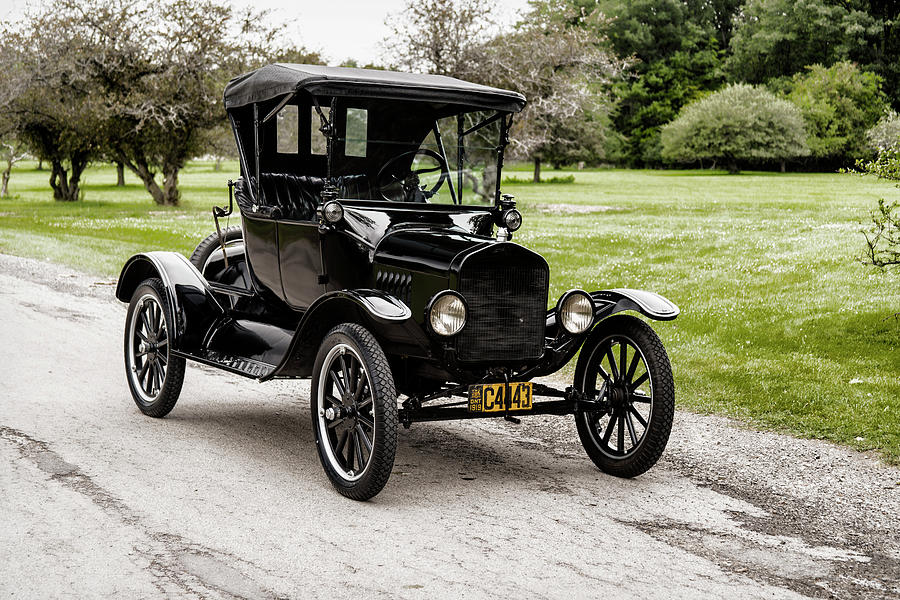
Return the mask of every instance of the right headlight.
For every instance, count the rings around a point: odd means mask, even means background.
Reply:
[[[588,329],[593,322],[594,306],[592,299],[587,293],[581,290],[572,290],[563,295],[557,306],[557,318],[560,325],[569,333],[575,335],[582,333]]]
[[[444,336],[451,336],[457,334],[465,326],[467,315],[465,303],[459,295],[451,291],[445,291],[438,295],[432,302],[428,311],[428,317],[431,328],[435,333]]]

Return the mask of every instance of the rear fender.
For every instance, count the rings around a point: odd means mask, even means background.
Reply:
[[[332,291],[318,298],[303,315],[286,356],[268,378],[277,377],[301,377],[310,375],[315,358],[322,340],[331,328],[343,322],[357,323],[365,327],[393,354],[407,354],[427,356],[429,352],[429,341],[422,328],[412,317],[410,309],[398,299],[380,290],[363,289]]]
[[[169,308],[169,322],[176,324],[172,342],[174,350],[194,354],[200,351],[205,337],[213,323],[226,312],[215,298],[207,282],[190,262],[180,253],[155,251],[135,255],[126,262],[120,275],[116,290],[116,298],[129,303],[135,291],[145,279],[157,277],[162,281],[166,291]]]

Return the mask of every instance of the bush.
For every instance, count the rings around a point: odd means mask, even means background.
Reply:
[[[764,89],[745,84],[735,84],[726,87],[682,109],[677,118],[662,128],[661,138],[663,159],[675,162],[691,162],[705,159],[725,162],[732,174],[738,172],[738,160],[784,160],[808,154],[802,117],[796,106]]]
[[[575,175],[568,175],[566,176],[556,176],[548,178],[543,178],[537,182],[530,178],[528,179],[524,179],[508,176],[503,179],[502,184],[507,185],[532,184],[567,184],[575,182]]]
[[[900,147],[900,115],[894,111],[890,111],[885,115],[876,124],[866,132],[866,138],[871,149],[879,154],[886,150],[894,149]]]
[[[809,66],[806,73],[797,74],[793,78],[788,98],[800,108],[807,128],[807,143],[813,157],[849,164],[868,154],[866,131],[873,126],[884,113],[886,106],[884,96],[880,90],[880,78],[875,74],[861,71],[855,64],[844,61],[827,68],[820,65]]]
[[[897,202],[889,203],[880,198],[877,207],[870,213],[871,225],[863,233],[866,239],[866,249],[862,259],[863,263],[882,268],[900,265],[900,206]],[[870,174],[882,179],[900,181],[900,144],[881,151],[876,159],[871,161],[858,161],[857,166],[861,171],[850,171],[857,174]]]

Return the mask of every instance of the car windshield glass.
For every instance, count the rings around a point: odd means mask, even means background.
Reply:
[[[385,127],[383,116],[373,110],[371,114],[364,109],[348,108],[340,117],[346,122],[336,124],[337,133],[335,159],[338,175],[350,175],[363,171],[371,173],[371,198],[378,200],[448,204],[484,205],[492,203],[496,194],[497,170],[504,114],[496,111],[470,111],[434,119],[425,113],[400,116],[395,113],[391,117],[398,117],[393,127]]]

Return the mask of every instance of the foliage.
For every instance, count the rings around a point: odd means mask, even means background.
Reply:
[[[871,128],[866,133],[866,139],[870,149],[880,154],[883,151],[896,148],[900,145],[900,114],[894,111],[889,111]]]
[[[788,98],[801,109],[807,130],[807,142],[813,157],[851,163],[868,153],[865,132],[876,123],[885,110],[885,99],[879,87],[880,78],[873,73],[861,71],[855,64],[848,62],[839,62],[827,68],[817,64],[806,68],[806,72],[793,77]]]
[[[403,10],[386,18],[385,22],[392,32],[384,47],[392,60],[400,69],[416,72],[425,72],[463,78],[475,74],[480,63],[484,43],[497,34],[496,27],[492,17],[493,3],[488,0],[407,0]]]
[[[100,135],[104,106],[101,97],[82,67],[93,58],[84,31],[72,26],[73,15],[47,7],[37,12],[32,12],[20,28],[8,23],[3,29],[0,44],[0,71],[3,75],[0,87],[0,109],[14,137],[24,143],[35,155],[51,164],[50,184],[54,199],[62,201],[79,200],[81,177],[88,163],[100,153]]]
[[[867,264],[882,268],[900,265],[900,205],[896,202],[888,203],[883,199],[879,199],[877,208],[871,214],[872,223],[869,229],[864,231],[867,247],[863,261]]]
[[[882,78],[885,90],[895,109],[900,109],[900,3],[889,0],[747,0],[735,20],[735,32],[730,45],[731,53],[726,63],[731,80],[762,84],[774,78],[786,78],[803,71],[808,65],[818,64],[828,66],[848,60],[859,64],[863,70],[874,72]]]
[[[603,156],[603,144],[607,135],[609,102],[600,87],[620,72],[623,65],[613,54],[599,47],[594,32],[603,18],[598,11],[587,13],[576,11],[563,0],[542,0],[531,3],[531,10],[512,32],[495,39],[484,48],[483,79],[491,84],[516,90],[524,94],[528,101],[526,108],[513,122],[511,153],[512,158],[531,159],[535,164],[534,181],[540,181],[540,162],[545,161],[560,165],[580,160],[594,161]],[[580,26],[570,25],[574,19]]]
[[[25,33],[6,35],[0,60],[3,70],[12,73],[12,85],[4,85],[4,94],[17,113],[27,116],[18,129],[37,155],[52,162],[54,192],[59,199],[76,199],[80,173],[90,160],[101,157],[121,162],[138,176],[157,204],[177,204],[179,200],[178,173],[190,157],[206,153],[206,145],[214,136],[210,133],[226,123],[220,93],[230,77],[273,56],[296,57],[318,60],[318,55],[276,45],[279,28],[268,27],[261,13],[240,14],[211,0],[163,0],[155,3],[142,0],[61,0],[26,16],[21,27]]]
[[[736,22],[737,26],[731,44],[731,55],[727,61],[727,69],[733,80],[760,84],[778,76],[790,76],[803,70],[807,65],[816,64],[830,65],[843,60],[864,60],[867,46],[878,36],[879,28],[876,19],[866,12],[849,8],[846,3],[827,0],[746,0]]]
[[[730,17],[739,3],[735,1],[710,2],[671,0],[603,0],[598,3],[599,10],[611,18],[600,31],[606,35],[613,50],[621,57],[634,57],[633,63],[613,87],[618,104],[614,119],[615,126],[625,139],[623,160],[629,164],[657,165],[660,161],[660,127],[674,118],[682,106],[710,91],[718,88],[722,84],[720,44],[730,36]]]
[[[663,157],[668,160],[688,162],[706,159],[726,162],[732,174],[738,170],[738,160],[783,160],[808,154],[802,117],[797,107],[762,88],[744,84],[734,84],[685,107],[676,119],[662,129]]]
[[[871,224],[868,229],[863,231],[866,239],[866,249],[863,259],[863,263],[883,268],[900,265],[900,203],[886,201],[882,198],[878,200],[877,208],[870,212]],[[882,179],[893,181],[900,181],[900,147],[895,145],[882,150],[875,160],[866,162],[860,161],[857,164],[863,174],[870,174]]]
[[[555,176],[547,178],[543,178],[538,182],[536,182],[520,178],[507,176],[503,178],[502,183],[505,185],[511,185],[532,184],[536,183],[541,184],[568,184],[575,183],[575,176],[571,174],[570,175],[560,176]]]

